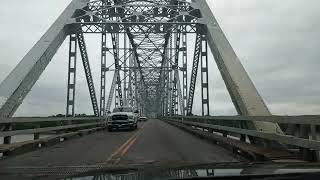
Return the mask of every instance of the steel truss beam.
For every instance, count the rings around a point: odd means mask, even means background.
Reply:
[[[127,98],[128,94],[127,79],[127,71],[129,70],[125,69],[123,71],[124,76],[123,83],[124,88],[123,89],[123,93],[124,105],[127,106],[128,104]],[[127,66],[127,37],[125,33],[124,35],[124,39],[123,37],[124,43],[124,63],[123,61],[124,66]]]
[[[188,2],[178,1],[160,0],[152,1],[105,1],[73,0],[64,12],[10,74],[0,85],[0,117],[8,117],[12,116],[27,94],[40,76],[67,35],[72,34],[93,33],[110,33],[114,36],[115,33],[126,33],[132,46],[135,60],[135,66],[139,70],[134,70],[135,74],[135,81],[137,106],[145,110],[154,99],[158,92],[156,84],[162,72],[157,69],[160,65],[159,61],[162,57],[162,51],[164,40],[164,35],[168,33],[188,33],[193,32],[205,34],[212,53],[224,80],[238,113],[242,115],[270,115],[270,113],[242,65],[218,24],[208,5],[205,0],[193,0],[190,6]],[[180,87],[177,87],[178,73],[172,75],[172,71],[176,71],[178,64],[174,61],[174,65],[170,68],[169,79],[171,83],[169,87],[170,101],[169,105],[170,113],[177,110],[177,92]],[[251,128],[272,133],[283,133],[277,124],[266,122],[255,122],[247,125]],[[116,81],[118,94],[122,95],[120,76],[119,52],[114,52],[116,65]],[[188,114],[192,112],[192,105],[194,97],[194,87],[190,87],[188,105]],[[113,37],[113,50],[119,49],[119,45]],[[201,68],[202,74],[207,73],[203,77],[207,77],[208,69]],[[203,78],[202,89],[206,88],[206,82]],[[99,108],[94,108],[95,114],[99,114]],[[147,70],[147,67],[152,67],[154,71]],[[178,51],[175,56],[179,55],[179,48],[175,47]],[[95,89],[89,83],[89,89]],[[192,78],[195,76],[193,70]],[[186,28],[181,29],[184,25]],[[93,95],[93,91],[89,92]]]
[[[111,34],[112,44],[113,48],[113,52],[115,61],[115,67],[117,75],[116,78],[117,78],[116,83],[117,84],[116,91],[116,99],[118,96],[119,100],[119,104],[116,100],[115,103],[115,105],[118,106],[123,106],[122,88],[121,83],[120,71],[121,67],[119,64],[119,34],[113,34],[115,33]]]
[[[100,82],[100,116],[104,117],[105,115],[106,117],[106,112],[105,108],[106,104],[105,99],[106,101],[106,70],[107,72],[106,63],[106,57],[108,49],[107,48],[107,37],[106,33],[101,33],[101,63]],[[107,5],[109,4],[105,1],[107,0],[102,0],[101,2],[103,6]],[[104,10],[101,12],[104,14],[107,12]],[[107,16],[103,15],[104,18],[107,18],[105,17]]]
[[[84,38],[83,33],[79,33],[81,34],[77,34],[78,44],[79,44],[80,52],[82,59],[83,64],[87,82],[90,96],[94,114],[95,116],[99,116],[99,109],[97,100],[95,90],[93,79],[90,66],[88,55]]]
[[[105,116],[107,112],[110,111],[111,106],[113,98],[115,91],[117,79],[117,77],[119,73],[116,70],[114,73],[112,82],[109,92],[108,100],[106,106],[104,115],[105,113]]]
[[[165,109],[164,103],[166,100],[167,96],[165,95],[166,93],[166,88],[168,76],[168,71],[166,70],[169,62],[168,61],[168,45],[170,41],[171,34],[169,33],[165,35],[165,44],[163,45],[164,49],[162,54],[162,58],[160,70],[160,74],[159,81],[157,89],[157,98],[158,114],[162,114],[163,116]]]
[[[84,32],[89,32],[93,33],[102,31],[112,33],[126,32],[128,31],[134,33],[167,33],[176,31],[178,26],[183,25],[189,25],[188,31],[192,32],[196,32],[197,26],[197,21],[200,15],[198,10],[191,7],[188,2],[171,1],[172,4],[159,4],[155,1],[149,2],[137,1],[133,2],[123,1],[116,1],[107,5],[100,1],[94,1],[89,3],[88,3],[86,8],[81,9],[81,13],[74,18],[82,18],[83,21],[75,23],[71,22],[71,24],[76,25],[77,29],[73,29],[76,31],[80,30]],[[113,18],[115,17],[121,17],[119,18]]]
[[[168,63],[168,70],[170,69],[170,71],[168,71],[167,87],[168,100],[167,101],[167,116],[171,116],[173,115],[171,105],[172,107],[172,98],[173,92],[172,81],[173,83],[172,76],[172,69],[171,71],[172,67],[171,68],[172,64],[173,63]],[[173,39],[173,33],[171,33],[169,43],[169,57],[168,59],[169,61],[172,56],[173,52],[173,46],[172,48],[173,42],[172,43]]]
[[[129,94],[128,98],[129,104],[131,107],[135,107],[136,105],[136,98],[135,94],[136,90],[134,81],[135,77],[135,73],[134,73],[132,68],[130,68],[129,71],[129,81],[128,88]],[[129,67],[134,67],[135,63],[134,64],[135,59],[132,53],[129,56]]]
[[[180,79],[179,72],[180,71],[176,70],[175,75],[176,83],[177,91],[178,101],[179,99],[180,111],[181,115],[185,116],[183,115],[185,115],[184,112],[184,107],[182,93]]]
[[[188,59],[187,54],[187,33],[183,32],[182,35],[182,50],[181,48],[182,54],[182,68],[180,68],[182,72],[182,76],[183,80],[182,83],[182,90],[183,104],[182,102],[183,108],[183,113],[181,114],[186,115],[187,113],[187,106],[186,106],[188,102],[188,96],[187,98],[188,92],[187,86],[188,82],[188,78],[187,63]],[[186,31],[186,26],[184,26],[182,27],[183,31]]]
[[[206,37],[205,35],[202,35],[201,52],[201,88],[202,106],[202,116],[208,116],[210,115],[209,102],[209,90],[208,71],[208,47]]]
[[[175,55],[174,64],[172,68],[174,70],[173,85],[172,103],[171,108],[172,108],[171,115],[177,115],[178,109],[178,100],[177,102],[178,94],[178,63],[179,59],[180,45],[180,40],[181,36],[180,32],[177,32],[175,38]]]
[[[106,101],[105,103],[106,91],[106,55],[107,51],[106,40],[106,33],[102,33],[101,40],[101,72],[100,89],[100,116],[105,116],[105,109]]]
[[[69,46],[69,55],[68,72],[68,76],[67,95],[66,117],[72,116],[73,118],[75,114],[74,108],[75,102],[75,95],[76,87],[75,89],[76,83],[76,68],[77,60],[76,62],[77,56],[77,36],[76,34],[72,34],[70,35]]]
[[[70,32],[70,26],[66,25],[70,22],[71,17],[75,14],[76,9],[80,9],[85,5],[77,0],[73,0],[54,23],[41,38],[25,56],[9,75],[5,79],[0,85],[0,117],[11,117],[15,112],[33,86],[49,63],[57,50]]]
[[[199,58],[201,53],[201,52],[202,36],[199,32],[196,36],[195,47],[193,61],[191,76],[190,81],[189,92],[189,96],[187,106],[187,115],[192,115],[193,102],[194,98],[195,89],[198,71]]]
[[[192,6],[199,9],[202,15],[202,23],[205,25],[208,42],[212,53],[213,54],[221,74],[225,82],[227,88],[235,106],[237,110],[240,115],[271,115],[271,114],[250,78],[246,72],[239,59],[227,39],[219,25],[210,8],[206,1],[207,0],[193,0]],[[264,122],[253,122],[249,128],[257,129],[258,130],[273,133],[283,133],[278,125],[274,123]]]

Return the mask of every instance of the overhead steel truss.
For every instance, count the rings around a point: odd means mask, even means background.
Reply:
[[[55,53],[67,36],[70,36],[67,106],[67,116],[75,115],[74,108],[76,85],[76,43],[79,45],[89,89],[94,115],[99,116],[105,116],[110,109],[114,100],[116,106],[129,105],[141,110],[142,113],[156,115],[177,115],[180,108],[180,115],[189,115],[195,112],[193,108],[198,70],[199,60],[201,64],[201,91],[202,115],[209,115],[210,110],[209,101],[209,85],[208,46],[213,55],[230,95],[237,110],[240,115],[270,115],[269,111],[256,89],[224,34],[205,0],[195,0],[191,2],[184,0],[87,0],[73,0],[70,4],[49,29],[9,75],[0,85],[0,117],[11,117],[17,109],[51,60]],[[98,104],[84,39],[83,33],[97,33],[102,34],[101,47],[100,109]],[[274,133],[282,133],[278,125],[270,122],[251,122],[246,127]],[[193,64],[191,73],[190,83],[188,83],[188,49],[188,37],[196,35],[195,49],[193,53]],[[114,73],[110,91],[107,96],[106,92],[106,84],[110,79],[110,72]],[[111,34],[111,42],[107,41],[108,34]],[[112,54],[114,58],[108,58],[107,53]],[[108,68],[109,61],[113,64]],[[179,83],[182,76],[182,84]],[[117,98],[113,99],[115,93]],[[123,37],[124,41],[119,41]]]

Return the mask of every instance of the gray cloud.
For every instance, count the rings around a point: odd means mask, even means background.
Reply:
[[[273,114],[317,114],[320,110],[320,85],[317,79],[320,75],[319,49],[320,45],[319,37],[320,27],[319,19],[320,13],[318,9],[320,2],[316,0],[308,0],[308,3],[297,0],[284,0],[280,1],[274,0],[243,0],[239,1],[229,0],[208,0],[220,24],[249,74]],[[19,0],[3,1],[4,8],[0,13],[0,27],[1,31],[0,38],[0,82],[4,79],[19,61],[36,42],[68,4],[71,0],[35,0],[31,3]],[[55,113],[65,113],[65,108],[67,61],[67,42],[65,42],[17,112],[16,116],[37,115],[49,115]],[[211,57],[210,68],[210,90],[211,110],[212,114],[235,114],[235,111],[219,73]],[[77,95],[76,108],[77,112],[91,113],[88,91],[80,58],[78,62]],[[97,92],[99,92],[100,57],[99,52],[99,36],[90,35],[86,37]],[[197,114],[201,112],[201,100],[196,98],[194,107]],[[112,76],[111,71],[108,75],[107,85],[111,83]],[[190,37],[188,41],[192,44],[194,38]],[[192,53],[189,57],[189,65],[192,58]],[[107,57],[112,61],[112,55]],[[16,12],[11,10],[19,8]],[[199,89],[195,92],[200,93]]]

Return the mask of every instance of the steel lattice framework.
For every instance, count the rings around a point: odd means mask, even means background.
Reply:
[[[67,36],[70,36],[67,106],[67,116],[74,116],[74,109],[76,86],[76,73],[77,45],[80,51],[92,104],[94,115],[99,116],[105,116],[110,109],[114,100],[116,106],[129,105],[135,107],[145,114],[162,116],[177,115],[191,115],[193,111],[198,72],[200,65],[202,116],[209,115],[210,110],[209,79],[208,52],[211,50],[230,95],[237,110],[240,115],[270,115],[269,111],[256,89],[224,34],[205,0],[192,0],[191,2],[184,0],[73,0],[51,27],[9,75],[0,85],[0,117],[7,117],[12,116],[47,66],[58,49]],[[97,98],[84,37],[85,33],[95,33],[101,35],[101,66],[100,99]],[[277,124],[269,122],[253,122],[245,124],[247,127],[269,132],[281,132]],[[192,68],[189,78],[188,73],[188,54],[191,50],[193,54]],[[106,91],[106,81],[112,82],[108,95]],[[114,63],[112,67],[105,65],[110,61]],[[188,41],[191,36],[195,36],[195,41]],[[113,59],[107,58],[108,54],[113,56]],[[194,43],[194,49],[188,46]],[[113,75],[108,75],[109,71],[113,71]],[[112,42],[106,41],[109,36]]]

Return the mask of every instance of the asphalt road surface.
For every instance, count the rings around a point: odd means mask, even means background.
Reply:
[[[173,126],[159,120],[151,120],[139,123],[139,128],[135,131],[120,131],[114,132],[102,131],[79,138],[69,140],[50,147],[41,148],[39,150],[15,156],[0,160],[0,167],[30,167],[67,166],[91,165],[108,164],[124,165],[141,164],[152,164],[175,163],[179,162],[188,163],[206,163],[229,162],[238,162],[239,160],[230,152],[218,146],[194,136]]]

